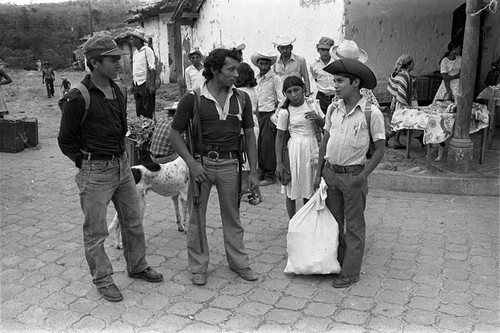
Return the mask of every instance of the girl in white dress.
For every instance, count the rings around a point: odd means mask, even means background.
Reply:
[[[278,179],[282,179],[285,171],[281,154],[283,145],[287,144],[289,153],[291,181],[285,186],[282,185],[282,191],[286,196],[286,206],[289,217],[292,218],[296,212],[296,200],[302,198],[305,204],[314,193],[313,184],[318,158],[318,144],[315,132],[315,122],[322,128],[324,125],[324,114],[312,107],[306,102],[305,95],[305,85],[301,78],[294,76],[289,76],[284,80],[283,87],[283,93],[287,97],[278,115],[277,128],[276,145],[275,143],[277,164],[276,173]],[[288,129],[290,136],[288,143],[284,142],[285,133]]]
[[[443,77],[441,84],[436,93],[433,103],[434,103],[438,100],[453,100],[456,104],[456,100],[458,92],[460,74],[461,64],[462,59],[461,55],[461,45],[456,42],[451,41],[448,45],[448,51],[442,59],[440,63],[440,72]]]

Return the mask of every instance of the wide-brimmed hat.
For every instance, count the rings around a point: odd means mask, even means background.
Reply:
[[[363,87],[369,89],[375,88],[377,84],[377,80],[372,70],[360,61],[353,59],[346,58],[334,61],[327,66],[322,69],[331,74],[347,73],[355,76],[359,78],[363,81]]]
[[[191,49],[188,53],[188,57],[192,56],[191,55],[196,53],[197,54],[201,57],[203,57],[203,56],[202,52],[198,49]]]
[[[107,36],[99,36],[99,35],[91,38],[85,43],[83,47],[84,53],[87,59],[91,57],[98,56],[121,56],[129,53],[119,49],[116,43],[111,37]]]
[[[330,49],[330,53],[331,57],[335,60],[344,59],[348,58],[349,59],[354,59],[364,63],[366,62],[368,58],[367,53],[363,49],[359,48],[355,42],[351,40],[343,40],[338,46],[334,46]]]
[[[292,39],[292,37],[286,34],[281,35],[277,36],[273,42],[273,43],[276,47],[281,46],[285,46],[290,45],[294,43],[296,39],[294,36]]]
[[[323,36],[321,38],[316,46],[319,49],[326,49],[330,50],[333,45],[334,47],[334,40],[328,37]]]
[[[143,31],[139,29],[136,29],[131,32],[127,33],[130,35],[138,38],[144,41],[144,42],[148,42],[148,40],[146,39],[144,31]]]
[[[275,64],[277,60],[277,56],[269,52],[265,52],[261,53],[259,52],[257,52],[251,55],[251,62],[256,66],[259,59],[266,59],[270,61],[271,62],[271,66]]]

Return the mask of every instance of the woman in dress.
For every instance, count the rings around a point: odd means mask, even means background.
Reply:
[[[9,76],[4,70],[3,68],[0,68],[0,118],[1,118],[5,117],[3,116],[9,113],[7,109],[7,106],[5,102],[4,95],[2,87],[2,85],[8,84],[12,82],[12,80]]]
[[[433,104],[438,100],[450,100],[456,102],[458,90],[462,57],[461,56],[461,50],[462,46],[457,42],[451,41],[448,45],[448,52],[445,54],[440,63],[440,72],[443,78],[443,80],[434,98]]]
[[[286,207],[290,219],[296,214],[296,200],[302,198],[305,204],[314,193],[313,183],[318,160],[318,144],[315,132],[315,122],[322,128],[324,125],[324,114],[319,110],[314,109],[306,102],[305,95],[305,85],[301,78],[297,76],[289,76],[284,80],[283,87],[283,93],[287,97],[278,115],[277,128],[276,145],[275,143],[277,164],[276,171],[276,175],[279,180],[283,178],[285,170],[281,154],[283,145],[287,145],[289,154],[291,179],[289,183],[282,187],[282,191],[286,196]],[[289,141],[284,143],[285,133],[288,129],[290,136]]]
[[[418,105],[416,96],[415,79],[410,73],[414,68],[415,64],[413,57],[403,53],[397,60],[393,72],[389,78],[387,89],[392,96],[391,107],[390,105],[391,116],[397,110],[404,108],[407,108]],[[393,148],[396,149],[402,149],[406,148],[400,141],[400,131],[397,131]]]

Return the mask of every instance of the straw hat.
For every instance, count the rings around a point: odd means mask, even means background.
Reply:
[[[359,78],[363,81],[363,88],[372,89],[376,87],[377,81],[373,71],[361,62],[357,60],[347,58],[334,61],[327,66],[322,69],[331,74],[345,73],[354,75]]]
[[[290,36],[286,34],[282,35],[277,36],[273,43],[276,47],[281,46],[285,46],[290,45],[294,43],[296,39],[295,37],[293,38]]]
[[[343,40],[338,46],[334,46],[330,49],[330,53],[331,57],[335,60],[344,59],[348,58],[349,59],[354,59],[364,63],[366,62],[368,58],[367,53],[363,49],[359,48],[355,42],[351,40]]]
[[[271,66],[276,63],[277,59],[277,55],[273,55],[269,52],[263,53],[257,52],[251,55],[251,62],[256,66],[259,59],[266,59],[271,61]]]
[[[146,39],[144,31],[141,30],[137,28],[133,31],[128,33],[130,34],[129,35],[136,37],[144,41],[144,42],[148,42],[148,40]]]
[[[203,56],[202,52],[198,49],[191,49],[188,53],[188,57],[189,57],[193,54],[197,54],[201,57],[203,57]]]

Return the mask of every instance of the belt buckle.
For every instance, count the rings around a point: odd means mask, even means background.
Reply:
[[[217,161],[219,158],[219,152],[214,150],[210,150],[209,152],[208,150],[207,156],[210,160]]]

